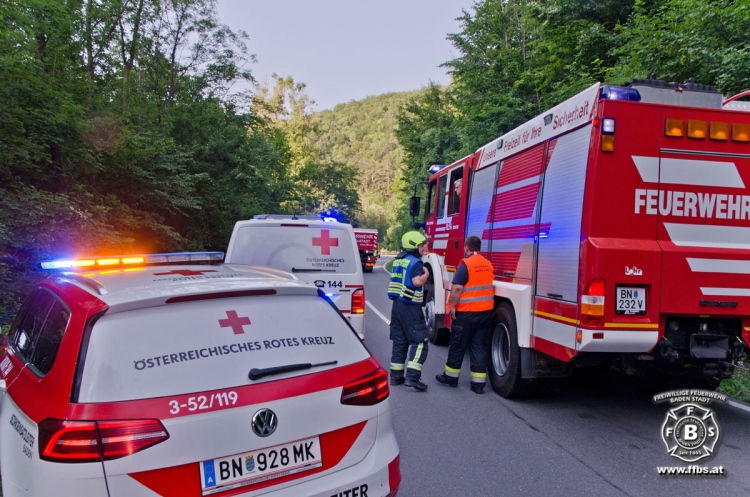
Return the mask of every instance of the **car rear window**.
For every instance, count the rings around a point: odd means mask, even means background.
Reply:
[[[357,257],[358,252],[352,244],[350,233],[346,230],[332,226],[328,228],[300,226],[244,226],[237,231],[232,250],[231,259],[225,262],[266,266],[294,273],[315,272],[356,273],[359,262]]]
[[[316,295],[273,295],[184,302],[105,315],[93,327],[86,352],[78,398],[81,403],[133,400],[191,393],[247,385],[336,368],[367,359],[369,354],[353,331],[329,303]],[[333,361],[337,364],[270,376],[254,381],[247,379],[250,370],[304,363],[319,364]]]
[[[37,289],[24,303],[9,330],[9,340],[19,357],[34,368],[35,372],[41,376],[46,375],[53,366],[70,317],[70,312],[66,306],[50,292],[44,289]]]

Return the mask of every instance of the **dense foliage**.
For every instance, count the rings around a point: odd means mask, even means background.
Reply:
[[[233,32],[216,19],[215,0],[6,0],[0,3],[0,246],[0,323],[5,322],[29,284],[44,276],[35,269],[40,260],[66,255],[206,249],[224,250],[235,221],[262,212],[314,213],[319,209],[341,208],[351,216],[358,206],[357,171],[345,163],[323,160],[324,152],[311,147],[299,150],[293,127],[309,120],[311,112],[303,106],[293,118],[279,113],[260,91],[254,103],[248,94],[230,94],[229,89],[239,81],[253,82],[246,65],[254,59],[246,50],[246,34]],[[295,90],[298,98],[304,89],[293,84],[280,87],[282,103]]]
[[[379,229],[382,244],[395,249],[400,238],[396,215],[403,200],[400,189],[403,166],[403,149],[396,140],[395,132],[397,112],[407,101],[421,93],[414,92],[391,93],[337,105],[333,109],[313,114],[314,132],[310,134],[312,143],[319,149],[327,151],[331,160],[344,162],[355,167],[361,188],[360,205],[355,220],[360,226]]]

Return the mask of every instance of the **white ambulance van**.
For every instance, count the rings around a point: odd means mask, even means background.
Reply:
[[[365,293],[363,272],[354,232],[350,224],[324,221],[318,218],[286,215],[262,215],[249,220],[238,221],[235,225],[226,254],[225,262],[269,267],[289,272],[321,289],[347,318],[359,337],[364,340]]]

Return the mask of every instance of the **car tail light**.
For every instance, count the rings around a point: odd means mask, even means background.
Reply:
[[[360,405],[365,406],[374,405],[384,400],[389,396],[388,375],[384,369],[378,368],[376,371],[344,385],[341,396],[341,403],[347,405]]]
[[[364,290],[365,289],[361,288],[354,291],[352,295],[351,314],[364,314],[365,306],[365,295]]]
[[[39,425],[39,442],[40,458],[49,461],[70,463],[85,462],[95,462],[120,458],[142,450],[167,440],[169,435],[159,420],[92,421],[73,421],[51,419],[42,420]]]

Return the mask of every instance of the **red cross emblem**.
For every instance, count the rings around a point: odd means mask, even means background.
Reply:
[[[320,237],[312,239],[312,245],[321,247],[321,255],[330,255],[330,247],[339,245],[339,240],[336,238],[331,238],[329,229],[322,229]]]
[[[170,275],[195,276],[210,272],[216,272],[216,270],[200,270],[198,271],[186,269],[179,270],[170,270],[169,272],[159,273],[154,273],[155,276]]]
[[[219,323],[221,327],[231,327],[234,334],[243,334],[244,332],[243,326],[252,324],[249,317],[239,317],[236,311],[232,310],[233,311],[225,311],[227,315],[227,319],[220,319]]]

